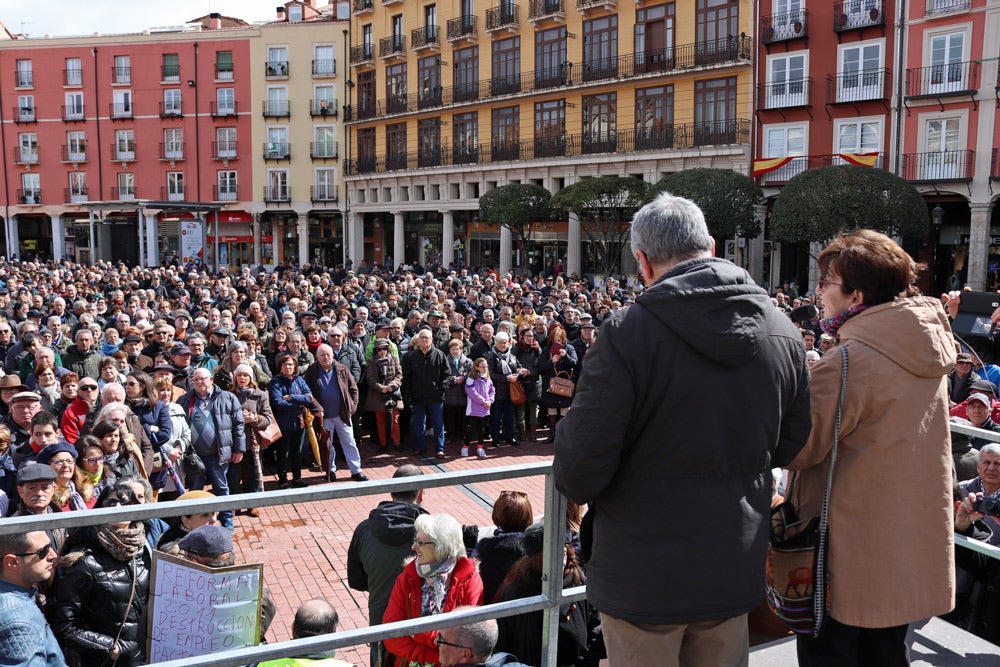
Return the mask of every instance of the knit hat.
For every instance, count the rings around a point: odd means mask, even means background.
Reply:
[[[238,365],[233,372],[234,378],[236,374],[244,373],[252,377],[254,377],[253,369],[250,364],[244,362]]]

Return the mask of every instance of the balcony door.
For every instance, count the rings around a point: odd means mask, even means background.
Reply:
[[[674,30],[674,2],[637,10],[635,30],[635,70],[637,74],[649,72],[662,71],[673,68]]]
[[[964,32],[952,33],[932,36],[930,40],[930,68],[927,93],[942,93],[965,90],[969,88],[963,65],[964,57]]]
[[[962,169],[965,155],[960,142],[961,130],[961,120],[957,117],[950,118],[939,118],[928,120],[925,126],[925,140],[926,158],[924,162],[924,172],[919,178],[923,180],[954,180],[963,176]]]

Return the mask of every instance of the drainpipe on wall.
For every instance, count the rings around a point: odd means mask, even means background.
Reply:
[[[906,0],[897,0],[896,12],[897,32],[895,54],[896,83],[895,110],[895,127],[894,148],[890,163],[890,172],[901,176],[901,151],[902,137],[904,81],[905,45],[905,22]]]

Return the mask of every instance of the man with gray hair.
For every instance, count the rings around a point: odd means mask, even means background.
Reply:
[[[561,421],[555,437],[554,477],[560,491],[575,502],[589,504],[593,521],[584,541],[588,559],[588,598],[600,610],[610,665],[746,665],[748,661],[747,613],[764,599],[764,571],[771,497],[771,467],[785,467],[805,444],[810,428],[807,366],[800,334],[743,269],[714,255],[715,245],[699,208],[692,202],[665,192],[637,213],[631,226],[631,246],[647,289],[630,308],[620,310],[603,323],[578,382],[572,410]],[[717,387],[728,387],[727,400],[741,407],[737,411],[718,410]]]
[[[495,619],[486,620],[449,628],[442,629],[434,639],[438,647],[440,663],[442,667],[525,667],[516,657],[506,653],[492,653],[498,638],[498,626]]]

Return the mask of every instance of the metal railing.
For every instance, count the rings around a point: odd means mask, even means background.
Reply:
[[[86,148],[86,144],[82,143],[75,146],[63,145],[61,147],[61,162],[67,162],[78,163],[87,162]]]
[[[33,104],[32,106],[14,106],[12,113],[13,119],[15,123],[32,122],[36,122],[36,108]]]
[[[827,103],[832,104],[882,100],[888,99],[890,89],[890,70],[886,68],[846,72],[827,75]]]
[[[772,186],[786,183],[795,176],[809,169],[835,165],[844,165],[849,163],[838,155],[810,155],[806,156],[796,156],[786,164],[778,168],[755,177],[762,186]],[[887,167],[884,154],[878,154],[873,168],[883,170]]]
[[[221,160],[226,160],[237,159],[238,155],[238,144],[236,140],[231,141],[212,142],[211,147],[211,155],[212,159]]]
[[[39,154],[37,146],[30,148],[25,148],[18,146],[12,147],[13,164],[37,164],[39,161]]]
[[[282,142],[263,142],[263,158],[266,160],[283,160],[290,159],[290,143],[286,141]]]
[[[64,77],[64,85],[71,86],[78,86],[82,85],[82,69],[80,68],[63,69]]]
[[[374,60],[374,44],[363,44],[358,46],[352,46],[350,50],[350,64],[355,65]]]
[[[493,8],[487,9],[486,16],[486,31],[493,31],[516,28],[518,24],[518,18],[519,8],[517,4],[503,4]]]
[[[159,114],[161,118],[170,117],[177,117],[182,115],[182,109],[180,101],[168,103],[161,102],[159,104]]]
[[[971,94],[979,88],[979,76],[980,66],[979,61],[973,60],[915,68],[906,69],[905,95],[909,98],[934,97]]]
[[[110,117],[114,119],[125,119],[133,117],[133,107],[132,103],[113,103],[109,103],[109,109]]]
[[[774,109],[810,106],[810,96],[812,85],[812,78],[802,78],[776,83],[759,84],[757,92],[758,109]]]
[[[380,57],[384,58],[396,55],[405,55],[405,35],[399,34],[380,39],[379,44],[379,53]]]
[[[212,185],[212,193],[213,201],[239,201],[239,186],[233,186],[222,189],[217,185]]]
[[[19,188],[17,191],[17,199],[18,203],[26,205],[40,205],[42,202],[42,193],[41,189],[23,189]]]
[[[64,188],[64,203],[74,203],[85,202],[89,200],[88,192],[89,192],[87,185],[83,185],[82,187],[74,188]]]
[[[273,60],[264,63],[265,69],[265,78],[287,78],[289,73],[289,62],[286,60]]]
[[[374,5],[373,0],[353,0],[353,14],[359,14],[364,12],[373,11]]]
[[[103,508],[84,511],[10,518],[0,523],[0,534],[97,525],[120,521],[133,521],[257,507],[264,507],[350,498],[545,475],[545,516],[565,517],[566,501],[555,488],[551,461],[457,472],[435,473],[414,477],[317,486],[297,489],[225,496],[210,499]],[[559,606],[586,598],[586,586],[562,589],[565,524],[559,519],[544,523],[542,593],[535,596],[430,616],[307,638],[226,651],[155,664],[161,667],[233,667],[284,657],[309,654],[377,642],[389,638],[452,627],[471,622],[543,611],[542,644],[545,648],[541,667],[556,666]]]
[[[310,142],[310,157],[313,159],[334,159],[338,157],[338,143],[335,141]]]
[[[452,145],[447,141],[442,141],[442,151],[434,151],[432,158],[418,152],[402,153],[389,156],[359,155],[345,167],[348,174],[371,173],[420,168],[539,159],[554,157],[572,157],[602,153],[627,153],[650,150],[685,149],[714,145],[749,144],[750,124],[747,118],[707,123],[672,124],[666,123],[652,127],[591,133],[551,135],[523,140],[497,140],[483,144],[466,144]]]
[[[530,0],[529,7],[529,21],[535,21],[547,18],[560,18],[565,16],[563,0]]]
[[[184,141],[178,142],[159,143],[159,159],[166,161],[179,161],[184,160]]]
[[[411,48],[415,50],[424,48],[440,46],[440,39],[437,25],[425,25],[425,26],[417,28],[411,30]]]
[[[314,59],[312,62],[312,74],[314,78],[332,77],[336,75],[336,61],[331,59]]]
[[[833,22],[835,32],[843,32],[877,26],[885,26],[885,10],[883,0],[848,0],[844,2],[833,4]]]
[[[112,66],[112,83],[117,84],[126,84],[131,83],[131,70],[130,66]]]
[[[291,202],[291,190],[290,186],[265,186],[263,190],[263,200],[266,202]]]
[[[210,101],[210,115],[213,117],[221,117],[236,116],[238,113],[238,102],[236,101],[232,102],[232,104],[224,104],[220,105],[217,101]]]
[[[338,188],[336,185],[332,186],[314,186],[316,185],[310,187],[310,200],[313,202],[337,202],[339,199]]]
[[[761,22],[762,32],[761,37],[763,44],[770,44],[804,37],[808,36],[807,10],[801,9],[762,17]]]
[[[521,72],[445,87],[434,87],[427,91],[383,98],[355,109],[358,120],[465,102],[483,101],[493,97],[526,93],[560,87],[665,72],[675,69],[712,65],[720,65],[749,59],[751,43],[748,37],[736,37],[698,44],[690,44],[609,58],[592,60],[581,63],[566,63],[552,68]]]
[[[926,0],[926,14],[935,14],[961,11],[969,9],[971,4],[970,0]]]
[[[290,117],[290,104],[289,100],[264,100],[262,103],[262,115],[265,117]]]
[[[972,181],[974,175],[975,157],[975,150],[951,150],[945,151],[914,153],[905,153],[902,157],[902,176],[905,180],[916,183],[947,181]]]
[[[336,117],[338,114],[338,105],[336,99],[312,99],[310,102],[310,115],[314,117]]]
[[[452,40],[475,36],[477,32],[477,17],[474,15],[464,15],[457,18],[447,20],[447,39]]]

